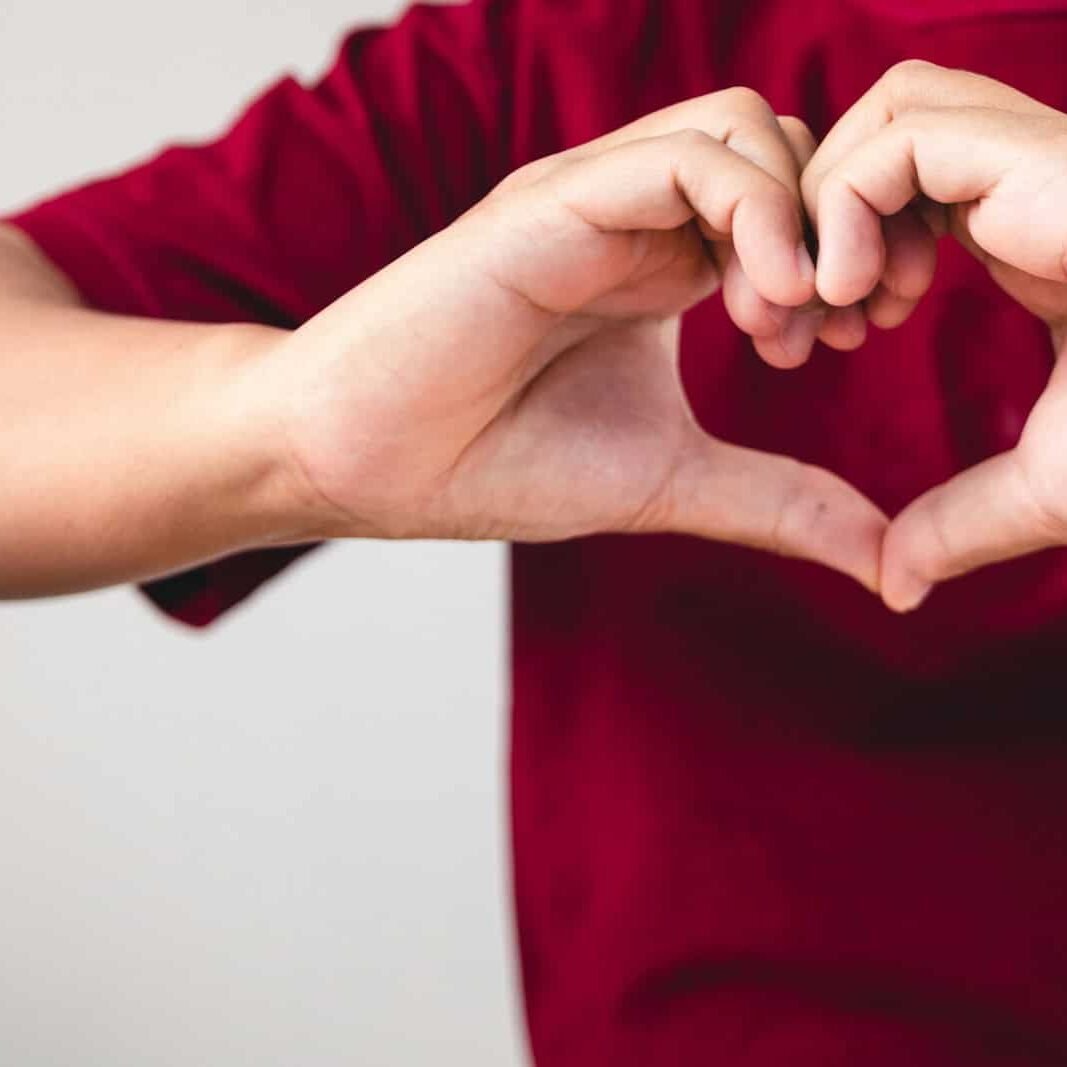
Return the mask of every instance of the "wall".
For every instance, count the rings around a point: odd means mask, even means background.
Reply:
[[[319,551],[205,635],[168,624],[129,589],[48,602],[0,605],[0,1063],[31,1067],[165,1067],[462,1064],[466,1067],[512,1067],[524,1059],[512,978],[502,778],[504,726],[503,553],[494,546],[352,543]],[[0,7],[0,211],[147,155],[167,140],[204,137],[222,128],[248,97],[287,69],[312,77],[329,60],[345,27],[393,13],[389,0],[321,0],[310,7],[275,1],[187,0],[173,5],[4,0]]]

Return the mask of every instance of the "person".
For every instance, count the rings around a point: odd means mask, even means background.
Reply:
[[[1067,694],[1061,668],[1067,626],[1067,471],[1062,353],[1067,343],[1067,3],[1051,0],[840,0],[689,3],[685,0],[476,0],[457,7],[414,6],[393,28],[354,31],[329,74],[310,87],[280,81],[214,143],[171,148],[141,165],[41,202],[7,219],[0,261],[3,455],[0,590],[16,598],[133,580],[174,617],[203,626],[321,539],[340,537],[500,538],[513,541],[512,808],[516,907],[530,1042],[540,1067],[671,1064],[1026,1067],[1067,1062]]]

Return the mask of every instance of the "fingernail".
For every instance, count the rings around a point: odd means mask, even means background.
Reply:
[[[816,270],[814,262],[806,244],[802,242],[797,248],[797,264],[799,276],[806,282],[814,286],[816,279]]]
[[[898,612],[905,613],[916,610],[926,599],[932,590],[932,585],[914,575],[909,573],[902,578],[896,595],[893,599],[893,605]]]
[[[825,311],[808,311],[795,313],[782,332],[780,339],[782,346],[792,359],[801,363],[807,358],[825,319]]]

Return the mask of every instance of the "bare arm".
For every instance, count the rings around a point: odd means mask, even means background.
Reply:
[[[264,444],[271,428],[244,403],[241,382],[250,359],[284,334],[258,325],[208,326],[118,317],[85,308],[68,280],[16,229],[0,225],[0,598],[50,595],[152,577],[242,548],[302,538],[290,519],[295,510],[288,486]]]

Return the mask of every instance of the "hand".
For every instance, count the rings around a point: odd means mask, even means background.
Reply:
[[[1067,351],[1067,116],[991,79],[911,61],[893,69],[843,117],[810,161],[802,180],[803,197],[819,236],[817,286],[820,296],[834,306],[864,301],[872,322],[887,328],[903,321],[930,284],[936,265],[936,237],[948,231],[978,257],[1005,291],[1048,324],[1058,358]],[[935,584],[988,563],[1067,543],[1067,365],[1060,357],[1045,393],[1032,411],[1016,448],[976,466],[917,499],[897,516],[886,535],[881,574],[882,596],[889,607],[903,611],[917,607]]]
[[[254,372],[269,409],[281,411],[278,436],[308,489],[314,536],[444,537],[548,541],[601,532],[675,531],[760,547],[823,562],[875,589],[885,517],[857,492],[829,472],[711,439],[696,425],[677,372],[680,315],[725,284],[727,306],[736,321],[755,335],[766,358],[785,364],[803,361],[817,332],[845,348],[859,343],[853,310],[826,317],[813,302],[815,273],[804,244],[797,177],[811,150],[810,134],[795,120],[778,120],[762,100],[747,90],[728,90],[654,114],[615,134],[524,168],[458,221],[348,294],[285,340]]]

